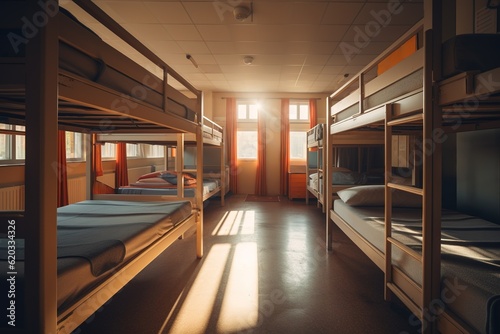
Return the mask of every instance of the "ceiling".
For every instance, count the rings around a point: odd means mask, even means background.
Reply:
[[[192,0],[178,1],[158,0],[154,1],[128,0],[110,1],[94,0],[94,2],[199,90],[219,92],[331,93],[348,78],[360,70],[408,29],[423,17],[423,2],[415,0],[387,0],[383,1],[367,0],[342,1],[312,0],[295,1],[279,0],[256,0],[252,2],[239,0]],[[110,44],[150,70],[160,75],[158,69],[83,12],[77,5],[68,0],[61,0],[60,4],[71,12]],[[252,16],[243,21],[235,20],[233,8],[241,5],[253,8]],[[253,56],[253,62],[250,66],[244,63],[244,56]],[[197,67],[187,58],[190,54]]]

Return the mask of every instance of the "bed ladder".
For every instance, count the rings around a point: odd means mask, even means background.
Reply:
[[[440,287],[441,184],[441,142],[436,138],[436,134],[441,124],[441,115],[432,97],[434,93],[434,86],[432,80],[432,32],[428,30],[425,34],[425,46],[423,100],[423,108],[416,112],[394,117],[394,108],[390,103],[386,107],[385,136],[385,269],[385,299],[390,300],[391,295],[398,297],[420,321],[422,333],[436,333],[439,315],[443,312],[444,303],[439,299]],[[411,193],[420,196],[422,200],[422,236],[421,253],[393,237],[392,232],[392,212],[393,194],[395,190]],[[421,180],[414,180],[413,185],[404,185],[391,182],[392,174],[392,137],[394,133],[414,134],[421,136],[422,142],[413,159],[414,166],[421,166]],[[420,263],[421,269],[421,284],[417,283],[408,275],[393,264],[393,253],[396,249],[405,256],[410,257]]]

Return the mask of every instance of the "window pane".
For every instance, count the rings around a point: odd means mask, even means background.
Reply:
[[[246,119],[247,117],[246,111],[247,109],[245,104],[240,104],[237,106],[238,118],[239,119]]]
[[[101,154],[102,158],[106,158],[110,159],[111,158],[115,158],[115,149],[116,145],[112,143],[105,143],[102,147]]]
[[[11,146],[12,135],[2,134],[0,134],[0,160],[10,160],[12,155]],[[9,130],[11,129],[11,126],[6,124],[0,124],[0,129]]]
[[[297,118],[297,105],[293,104],[290,104],[289,107],[289,119],[292,120],[296,120]]]
[[[9,160],[10,158],[10,140],[11,136],[9,135],[4,134],[0,134],[0,160]]]
[[[249,119],[253,119],[256,120],[258,116],[258,110],[257,105],[253,104],[249,104],[251,105],[248,105],[249,109]]]
[[[72,132],[67,131],[65,134],[66,142],[66,158],[69,159],[76,159],[83,160],[84,156],[83,154],[84,150],[83,143],[83,135],[82,133]]]
[[[137,144],[126,144],[127,157],[136,157],[140,156],[139,152],[139,148]]]
[[[237,131],[237,155],[238,159],[257,159],[257,131]]]
[[[160,157],[164,157],[164,146],[158,145],[147,145],[146,153],[146,157],[151,158]]]
[[[16,153],[16,159],[20,160],[24,160],[25,158],[25,136],[20,136],[16,135],[15,137]]]
[[[290,134],[290,159],[293,160],[305,160],[306,158],[306,132],[301,132],[291,131]]]
[[[302,120],[308,120],[309,118],[309,106],[307,105],[300,105],[299,108],[299,119]]]

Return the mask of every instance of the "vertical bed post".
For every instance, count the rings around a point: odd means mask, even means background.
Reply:
[[[224,206],[225,204],[225,195],[226,183],[227,181],[225,175],[226,170],[225,165],[225,131],[226,130],[222,129],[222,141],[220,147],[220,160],[221,168],[220,172],[221,180],[221,192],[220,190],[221,196],[221,205]]]
[[[197,122],[199,123],[196,129],[196,137],[197,157],[196,161],[197,169],[197,177],[196,200],[198,212],[197,227],[196,237],[197,239],[196,245],[198,258],[202,258],[203,254],[203,183],[203,94],[200,92],[198,92],[197,97],[197,102],[196,109],[198,117]]]
[[[391,189],[387,186],[390,181],[391,183],[392,171],[392,127],[387,125],[392,119],[392,112],[393,110],[392,105],[386,105],[385,128],[384,134],[385,138],[384,153],[384,175],[385,177],[384,182],[385,186],[384,203],[385,203],[384,210],[385,232],[385,247],[384,252],[385,260],[384,279],[385,277],[384,288],[384,299],[390,301],[392,296],[388,284],[393,281],[392,272],[392,244],[388,241],[392,234],[392,196]]]
[[[324,180],[323,179],[325,192],[324,197],[324,206],[326,213],[326,249],[330,252],[332,249],[333,237],[332,233],[333,225],[333,221],[330,217],[330,213],[332,208],[332,202],[333,198],[332,193],[332,183],[331,179],[333,167],[333,159],[332,144],[331,131],[332,117],[330,114],[330,105],[331,101],[329,96],[326,99],[326,127],[323,135],[324,141],[324,148],[325,152],[324,155],[325,159],[323,164],[327,166],[326,170],[323,174]]]
[[[175,160],[175,170],[177,173],[177,191],[178,197],[184,198],[184,179],[183,175],[184,167],[184,156],[185,152],[184,141],[184,133],[178,133],[177,136],[176,157]]]
[[[57,150],[58,132],[57,116],[58,106],[58,32],[57,13],[59,9],[57,1],[29,1],[23,19],[37,23],[37,29],[26,44],[26,77],[26,149],[25,172],[26,200],[25,198],[27,234],[25,241],[25,302],[26,308],[25,333],[55,333],[57,326],[57,260],[57,174],[56,170],[58,162]]]
[[[422,228],[423,240],[422,250],[423,262],[423,311],[429,310],[440,297],[441,265],[440,259],[441,255],[441,168],[442,164],[440,136],[436,136],[437,131],[441,131],[441,115],[437,101],[434,80],[439,79],[441,65],[440,64],[441,37],[442,1],[434,0],[423,9],[426,16],[424,34],[425,52],[424,65],[424,119],[423,130],[424,138],[423,147],[424,151],[423,158],[424,162],[423,175],[423,224]],[[432,333],[437,332],[437,322],[426,321],[424,313],[423,333]]]

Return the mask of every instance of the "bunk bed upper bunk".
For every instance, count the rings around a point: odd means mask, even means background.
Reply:
[[[352,80],[332,95],[328,114],[329,140],[327,153],[335,143],[335,135],[361,130],[381,131],[385,138],[385,185],[352,187],[338,192],[340,199],[328,198],[327,247],[331,250],[331,222],[335,223],[385,274],[385,291],[387,299],[392,294],[402,300],[421,322],[423,332],[460,333],[494,333],[499,330],[500,308],[500,272],[498,264],[500,245],[498,235],[499,225],[480,218],[441,208],[441,146],[448,132],[455,132],[499,128],[500,112],[498,77],[500,65],[498,54],[490,55],[490,43],[496,43],[493,50],[498,47],[498,35],[484,36],[481,43],[471,42],[465,47],[469,52],[464,55],[456,45],[456,41],[470,41],[459,36],[434,48],[430,46],[433,40],[432,30],[423,31],[423,25],[419,23],[371,63]],[[395,180],[392,167],[393,136],[406,134],[418,138],[413,153],[412,178],[410,183],[401,183]],[[396,64],[373,75],[375,68],[409,41],[417,47]],[[330,154],[327,158],[327,176],[332,172],[333,158]],[[449,299],[450,284],[463,287]],[[487,66],[478,66],[474,59],[488,58]],[[460,67],[455,63],[468,64]],[[461,62],[452,61],[458,58]]]
[[[2,262],[2,275],[9,274],[17,280],[18,293],[9,305],[16,303],[17,323],[1,326],[9,333],[70,333],[96,311],[154,259],[189,230],[196,228],[196,256],[203,256],[203,205],[194,206],[190,201],[162,201],[146,199],[142,202],[90,200],[57,208],[57,172],[53,172],[57,164],[57,130],[69,130],[88,134],[103,133],[171,132],[196,134],[197,160],[202,162],[202,94],[192,86],[89,0],[75,0],[78,5],[164,71],[161,80],[108,45],[59,7],[57,2],[1,2],[0,29],[6,33],[2,34],[0,58],[0,118],[2,123],[26,125],[26,157],[25,162],[26,210],[19,212],[1,212],[1,245],[10,251],[15,247],[17,254],[14,267],[10,257]],[[11,38],[24,34],[21,18],[41,16],[47,19],[34,35],[17,44]],[[87,181],[93,182],[91,151],[87,150]],[[169,79],[173,79],[189,91],[188,95],[168,84]],[[202,186],[200,181],[196,191],[197,203],[201,203]],[[198,176],[203,174],[202,163],[197,168]],[[112,232],[113,225],[119,225],[119,232]],[[88,183],[87,194],[93,187]],[[74,277],[85,277],[82,282]]]

